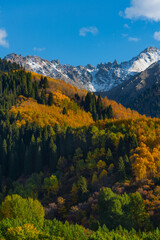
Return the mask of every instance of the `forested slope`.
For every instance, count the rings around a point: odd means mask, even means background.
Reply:
[[[0,200],[1,204],[0,211],[0,229],[1,239],[159,239],[160,234],[158,229],[160,214],[160,119],[151,119],[125,108],[115,102],[78,89],[61,81],[47,78],[39,75],[27,72],[16,65],[9,63],[6,68],[4,61],[0,76]]]

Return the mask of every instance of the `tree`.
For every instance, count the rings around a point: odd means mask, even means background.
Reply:
[[[136,148],[132,155],[131,154],[130,160],[132,164],[132,168],[137,180],[143,179],[146,178],[151,178],[156,176],[157,175],[159,171],[156,165],[156,160],[155,162],[154,156],[150,151],[150,149],[144,143],[140,143],[140,146]]]
[[[41,95],[41,102],[40,100],[41,104],[46,104],[46,98],[44,90],[42,88]]]
[[[48,88],[49,86],[47,77],[44,77],[43,82],[44,89]]]
[[[18,221],[22,221],[25,220],[38,226],[43,226],[44,218],[44,211],[43,207],[39,201],[38,200],[34,200],[30,198],[26,199],[23,198],[18,195],[14,194],[16,195],[7,196],[2,203],[0,210],[0,217],[1,219],[6,218],[10,218],[8,219],[16,218],[20,220]]]
[[[98,185],[98,178],[96,173],[94,173],[92,177],[92,181],[91,182],[93,191],[94,190],[96,190]]]
[[[39,84],[41,88],[44,88],[45,89],[49,87],[48,81],[47,77],[45,77],[41,76],[40,84]]]
[[[99,119],[102,119],[102,116],[103,108],[101,95],[99,93],[98,98],[96,104],[96,108]]]
[[[17,120],[21,121],[22,119],[22,115],[21,117],[20,111],[18,111],[17,118]]]
[[[122,137],[121,136],[119,141],[118,148],[118,156],[120,157],[124,156],[126,151],[124,141]]]
[[[19,167],[17,163],[17,158],[15,152],[13,152],[13,151],[9,153],[8,169],[8,175],[12,180],[16,180],[18,176],[17,172],[19,172],[18,169]]]
[[[126,173],[128,177],[131,177],[132,172],[131,165],[130,161],[127,155],[124,156],[124,161]]]
[[[110,104],[107,110],[107,116],[109,119],[113,119],[114,117],[113,110]]]
[[[118,161],[118,175],[120,180],[125,180],[126,176],[125,167],[124,161],[122,157],[120,157]]]
[[[107,178],[108,173],[107,172],[105,169],[103,169],[100,174],[99,177],[99,178],[101,181],[103,185],[105,185]]]
[[[67,115],[67,111],[66,107],[64,107],[62,112],[64,116],[66,113]]]
[[[76,166],[79,160],[83,159],[83,152],[81,148],[77,148],[75,151],[73,159],[73,161],[75,165]]]
[[[54,101],[53,97],[53,93],[50,92],[48,98],[48,105],[51,106],[53,105]]]
[[[78,181],[78,187],[81,193],[83,194],[88,192],[87,185],[87,181],[85,177],[80,177]]]
[[[33,160],[32,162],[33,159],[32,158],[31,147],[27,147],[25,150],[24,161],[24,174],[27,175],[31,174],[33,170]]]
[[[113,156],[111,150],[108,148],[106,155],[106,161],[107,165],[111,165],[109,164],[113,163]]]
[[[61,197],[58,197],[57,200],[57,210],[59,215],[61,219],[65,219],[67,208],[66,210],[65,203],[65,199]]]
[[[7,171],[7,143],[6,139],[3,140],[2,149],[2,174],[5,175],[6,175]]]
[[[35,168],[34,166],[36,172],[39,173],[41,170],[42,172],[43,165],[42,158],[41,147],[40,146],[38,147],[37,145],[36,150],[35,164]]]
[[[84,104],[84,108],[86,112],[89,112],[90,111],[91,113],[92,109],[92,104],[91,103],[92,99],[91,101],[92,95],[90,92],[88,92],[85,98]]]
[[[67,160],[63,157],[60,157],[58,160],[57,165],[57,169],[61,171],[63,171],[67,164]]]
[[[47,191],[48,195],[49,198],[51,192],[52,192],[56,195],[59,190],[59,186],[57,178],[55,175],[51,175],[49,178],[45,178],[44,181],[43,188]]]
[[[144,201],[141,196],[140,193],[136,192],[135,194],[130,194],[130,201],[128,205],[124,208],[125,210],[125,217],[126,227],[127,225],[129,229],[133,228],[137,230],[141,229],[145,230],[144,229],[148,230],[151,229],[151,225],[152,227],[150,220],[149,215],[146,210],[145,207]]]
[[[106,163],[104,162],[105,161],[99,160],[97,164],[97,166],[98,172],[99,172],[106,168]]]
[[[70,195],[70,201],[72,204],[73,205],[77,203],[78,199],[78,188],[76,184],[74,183],[73,183]]]
[[[13,227],[8,228],[8,230],[6,236],[7,234],[7,239],[10,240],[14,240],[31,239],[38,240],[41,233],[41,231],[37,229],[34,225],[29,223],[25,223],[25,224],[21,226]]]
[[[118,226],[122,223],[123,211],[121,202],[119,197],[114,193],[113,193],[111,189],[107,188],[104,188],[100,190],[98,202],[99,208],[99,212],[100,220],[101,224],[106,224],[106,226],[110,229],[114,228]]]
[[[57,160],[57,147],[53,140],[53,137],[50,141],[49,146],[49,168],[52,169],[50,170],[54,172],[56,170]]]

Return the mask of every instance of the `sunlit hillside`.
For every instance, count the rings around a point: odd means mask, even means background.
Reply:
[[[55,92],[58,90],[59,90],[65,95],[71,98],[75,96],[76,92],[80,97],[84,97],[87,93],[87,91],[85,90],[80,90],[76,87],[68,83],[65,83],[64,81],[57,79],[53,79],[49,77],[47,77],[49,84],[49,89],[50,91]],[[31,72],[31,74],[33,78],[33,80],[41,81],[40,80],[42,75],[34,73],[35,72]]]
[[[86,126],[94,122],[90,113],[86,113],[84,110],[77,106],[75,102],[70,100],[69,98],[64,96],[65,95],[58,93],[60,94],[56,94],[55,100],[56,104],[54,104],[51,106],[40,104],[37,103],[37,101],[30,98],[28,99],[21,97],[19,99],[19,103],[15,106],[12,107],[10,111],[16,114],[17,116],[18,112],[20,112],[22,119],[21,121],[17,120],[17,124],[20,126],[26,123],[27,122],[33,123],[37,123],[40,127],[44,127],[45,125],[54,126],[56,123],[62,126],[79,127]],[[64,115],[63,110],[65,107],[67,111]]]
[[[70,98],[75,98],[75,94],[78,94],[81,99],[85,97],[87,93],[87,91],[85,90],[80,90],[76,87],[75,87],[68,83],[65,83],[64,81],[47,77],[49,84],[48,92],[49,91],[51,91],[54,95],[56,99],[58,94],[59,95],[58,98],[60,101],[61,97],[63,98],[66,96]],[[138,112],[130,109],[131,108],[126,108],[122,105],[112,100],[109,100],[106,96],[102,101],[105,107],[111,105],[112,107],[115,119],[119,119],[136,118],[143,117]],[[41,77],[42,76],[33,72],[31,74],[33,78],[33,80],[40,81]],[[60,92],[61,96],[59,94]]]
[[[116,102],[112,100],[109,100],[106,96],[103,100],[104,107],[105,106],[111,105],[113,110],[113,112],[115,119],[121,119],[136,118],[140,118],[143,116],[141,115],[136,111],[129,109],[131,108],[126,108],[122,105],[119,102],[119,104]]]

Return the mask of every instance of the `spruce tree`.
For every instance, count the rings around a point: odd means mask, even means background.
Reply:
[[[110,104],[107,110],[107,115],[108,119],[113,119],[114,117],[113,110]]]
[[[3,176],[5,176],[7,172],[7,143],[6,139],[3,140],[2,149],[2,170]]]
[[[62,112],[64,116],[66,113],[67,115],[67,111],[66,107],[64,107]]]
[[[42,156],[41,149],[40,145],[39,148],[37,145],[36,151],[35,166],[35,172],[40,173],[41,170],[42,172],[43,167]]]
[[[42,88],[41,95],[41,104],[46,104],[46,98],[44,90]]]
[[[44,89],[48,88],[49,86],[47,77],[44,77],[43,83]]]
[[[99,93],[98,98],[96,104],[97,113],[99,117],[99,119],[100,119],[104,118],[102,116],[103,108],[101,95]]]
[[[118,161],[118,176],[120,180],[125,180],[126,176],[125,166],[124,161],[122,157],[120,157]]]
[[[50,91],[48,98],[48,105],[51,106],[52,106],[54,101],[53,96],[53,95]]]
[[[125,155],[124,158],[125,167],[127,176],[130,178],[131,176],[132,171],[131,168],[131,164],[129,159],[127,155]]]

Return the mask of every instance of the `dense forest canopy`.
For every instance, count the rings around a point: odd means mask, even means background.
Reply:
[[[59,80],[51,79],[32,73],[27,72],[18,65],[9,63],[4,60],[0,60],[0,184],[0,239],[105,239],[160,239],[159,223],[160,215],[160,119],[154,119],[148,118],[107,99],[103,99],[85,91],[81,91]]]

